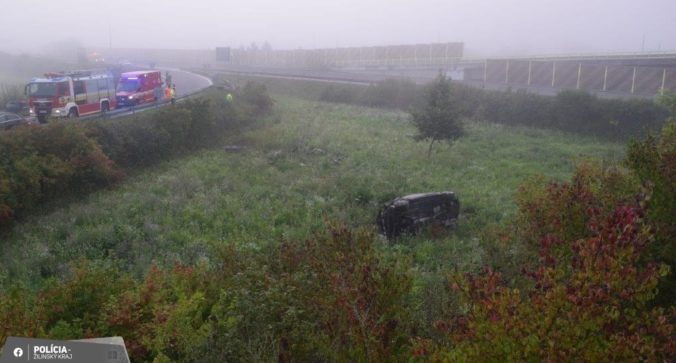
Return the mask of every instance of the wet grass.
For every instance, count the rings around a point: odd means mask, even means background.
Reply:
[[[278,95],[275,120],[267,127],[231,137],[224,143],[243,147],[238,153],[215,149],[165,163],[134,176],[115,190],[98,192],[77,203],[23,221],[1,242],[0,287],[11,281],[22,280],[35,284],[47,277],[64,274],[68,264],[82,258],[111,260],[140,275],[153,263],[209,261],[213,248],[232,243],[253,249],[284,239],[303,239],[323,228],[325,219],[340,220],[354,226],[373,228],[374,217],[382,203],[397,196],[418,192],[452,190],[459,196],[462,207],[458,230],[441,237],[419,236],[383,246],[408,253],[420,269],[433,270],[441,266],[474,269],[482,263],[483,253],[479,237],[486,227],[499,222],[514,212],[513,193],[524,178],[538,173],[559,181],[570,176],[576,158],[587,157],[608,160],[621,158],[624,146],[558,132],[478,123],[469,123],[467,136],[452,145],[438,145],[428,159],[426,144],[414,141],[407,113],[317,102]]]

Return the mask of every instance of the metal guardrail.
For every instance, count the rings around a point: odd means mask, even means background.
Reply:
[[[262,70],[225,69],[213,70],[209,71],[224,74],[269,78],[288,79],[333,83],[368,85],[377,83],[386,79],[402,77],[402,73],[393,73],[366,71],[320,75],[319,71],[284,70],[260,69]],[[495,90],[520,89],[533,93],[550,96],[555,95],[564,90],[573,88],[549,87],[535,85],[523,86],[513,83],[493,83],[476,80],[466,79],[454,81],[470,86]],[[585,88],[586,91],[603,98],[619,98],[626,99],[637,98],[642,99],[655,97],[655,93],[645,94],[638,92],[633,93],[629,91],[623,92],[609,88],[603,92]],[[410,75],[410,79],[420,84],[429,82],[434,79],[437,73],[430,73],[425,75],[421,74]]]
[[[171,105],[171,101],[163,101],[161,102],[157,102],[147,103],[120,108],[115,109],[107,112],[101,112],[96,114],[79,117],[76,119],[84,121],[102,119],[112,119],[132,115],[153,109],[158,109],[167,105]],[[202,88],[201,90],[175,98],[177,103],[178,102],[204,90]]]
[[[358,78],[340,77],[306,75],[287,73],[288,74],[260,71],[248,71],[226,70],[217,70],[218,73],[225,74],[230,74],[244,76],[263,77],[272,78],[287,79],[302,80],[324,82],[369,85],[378,82],[377,80],[371,80],[371,81]]]
[[[516,59],[531,60],[598,60],[621,59],[666,59],[676,58],[676,50],[669,51],[657,51],[635,52],[618,52],[596,53],[568,53],[545,55],[519,56],[490,57],[486,58],[465,58],[462,60],[479,62],[492,59],[504,60],[508,59],[512,60]]]

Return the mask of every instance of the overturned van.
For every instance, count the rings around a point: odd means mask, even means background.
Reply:
[[[377,223],[380,233],[384,235],[388,238],[395,238],[403,234],[415,234],[424,226],[430,224],[436,224],[448,228],[455,226],[459,213],[460,204],[458,199],[453,192],[444,192],[422,193],[409,195],[395,199],[385,204],[379,213],[377,219]]]

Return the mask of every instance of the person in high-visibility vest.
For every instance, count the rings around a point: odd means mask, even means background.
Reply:
[[[162,85],[158,85],[153,91],[154,96],[154,100],[156,104],[160,102],[164,93],[163,88],[162,90]]]
[[[171,99],[171,85],[169,84],[168,83],[166,87],[164,90],[164,102],[165,102]]]
[[[228,92],[226,96],[226,100],[228,103],[232,103],[233,99],[232,93]]]
[[[168,72],[170,71],[166,71],[165,74],[165,80],[168,86],[172,84],[172,75]]]
[[[170,91],[171,99],[171,103],[174,104],[175,104],[176,100],[176,95],[175,84],[173,84]]]

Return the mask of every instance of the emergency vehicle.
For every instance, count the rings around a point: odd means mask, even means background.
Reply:
[[[155,96],[155,88],[162,88],[162,82],[161,71],[157,70],[150,70],[146,71],[138,71],[121,73],[117,88],[116,98],[118,106],[131,106],[138,105],[143,103],[156,101]]]
[[[76,71],[67,73],[48,73],[42,78],[33,78],[26,87],[26,94],[29,98],[29,111],[31,115],[36,117],[41,123],[45,123],[49,117],[66,117],[70,118],[109,111],[115,107],[115,83],[112,73],[105,71]]]

